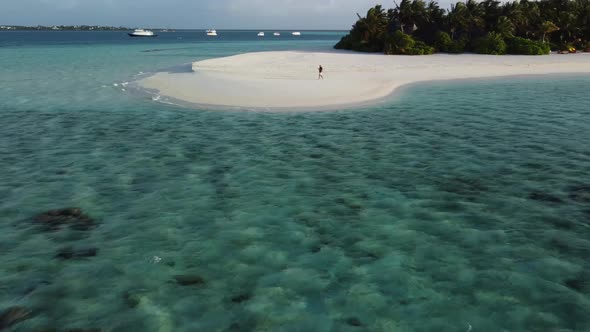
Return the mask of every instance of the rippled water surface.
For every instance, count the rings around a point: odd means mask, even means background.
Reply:
[[[329,47],[336,35],[318,34],[321,38],[291,42],[234,41],[210,42],[102,42],[95,45],[23,42],[3,45],[0,55],[0,310],[18,305],[33,310],[33,317],[13,326],[14,332],[48,329],[94,328],[110,331],[586,331],[590,329],[590,111],[589,77],[510,78],[496,81],[439,83],[412,87],[395,100],[377,107],[333,112],[276,113],[193,110],[163,105],[126,93],[122,84],[139,73],[204,58],[248,50]],[[97,222],[97,228],[62,227],[54,230],[41,227],[34,217],[46,210],[77,206]],[[97,255],[77,256],[95,247]]]

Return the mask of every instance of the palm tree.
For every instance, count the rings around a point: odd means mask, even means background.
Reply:
[[[502,15],[510,19],[510,21],[518,24],[524,21],[524,14],[521,7],[520,3],[516,2],[509,2],[505,3],[502,9]]]
[[[358,18],[357,22],[354,24],[349,34],[343,37],[339,43],[335,45],[335,48],[342,49],[348,49],[367,52],[378,52],[383,51],[385,38],[387,33],[388,18],[382,6],[378,5],[368,10],[367,14],[364,18],[357,14]]]
[[[412,33],[418,29],[426,24],[428,20],[426,9],[426,3],[422,0],[413,0],[411,4],[411,18],[412,24],[410,28],[410,33]]]
[[[426,42],[431,44],[435,41],[437,32],[446,30],[447,28],[446,24],[445,11],[439,7],[438,3],[431,1],[425,8],[422,22],[418,26],[418,30],[414,32],[417,37]]]
[[[466,30],[467,22],[465,5],[461,2],[454,4],[452,4],[447,16],[451,37],[454,41],[456,38],[456,33],[460,33]]]
[[[394,27],[394,30],[398,29],[405,33],[412,33],[413,31],[415,16],[413,9],[412,2],[409,0],[402,0],[399,5],[395,2],[396,6],[390,13],[390,17],[391,23]]]
[[[388,20],[385,12],[381,5],[378,5],[368,10],[366,17],[361,17],[358,13],[357,15],[359,18],[357,22],[353,27],[351,34],[358,34],[360,37],[360,43],[363,44],[367,51],[381,51],[383,47],[383,43],[384,37],[387,31]]]
[[[586,33],[590,33],[590,0],[576,0],[576,8],[578,19],[578,26],[585,27],[584,31],[585,33],[584,37],[586,40],[590,40],[590,35]]]
[[[545,21],[542,25],[542,42],[545,43],[546,41],[546,35],[556,31],[560,30],[558,26],[556,26],[553,22],[549,21]]]
[[[483,8],[484,13],[483,17],[486,30],[491,31],[498,21],[499,18],[502,14],[502,8],[500,5],[500,1],[496,0],[484,0],[481,4],[482,10]]]
[[[521,0],[520,3],[520,8],[522,13],[521,20],[514,22],[515,28],[515,35],[526,38],[536,33],[536,27],[541,24],[541,11],[539,7],[539,3],[537,1]]]
[[[484,19],[483,21],[484,12],[483,7],[475,0],[468,0],[465,4],[469,26],[468,33],[471,38],[474,33],[483,35],[483,31],[479,31],[484,29]]]
[[[493,30],[505,38],[509,38],[514,37],[515,27],[511,20],[508,17],[504,16],[499,17],[499,18],[495,27]]]
[[[484,11],[482,6],[474,0],[467,0],[467,2],[459,2],[454,5],[451,5],[451,9],[448,14],[449,19],[449,23],[451,27],[451,35],[455,40],[455,34],[458,33],[467,38],[470,39],[476,35],[482,35],[485,24],[483,19]]]

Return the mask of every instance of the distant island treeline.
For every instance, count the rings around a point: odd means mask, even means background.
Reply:
[[[70,25],[48,26],[44,26],[40,25],[34,26],[5,25],[4,25],[0,25],[0,30],[20,30],[49,31],[106,31],[115,31],[132,30],[131,28],[125,27],[100,26],[90,25]]]
[[[483,54],[514,54],[537,55],[549,54],[552,49],[564,53],[572,53],[578,50],[590,51],[590,0],[545,0],[535,1],[523,0],[503,3],[495,0],[457,2],[448,10],[442,9],[436,1],[426,2],[422,0],[402,0],[396,7],[386,11],[380,4],[371,8],[364,18],[357,14],[359,18],[350,31],[334,48],[366,52],[381,52],[388,54],[420,55],[438,52],[453,53],[473,52]]]

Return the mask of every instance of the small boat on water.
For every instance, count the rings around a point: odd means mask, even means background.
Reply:
[[[132,37],[157,37],[157,35],[153,32],[149,30],[141,29],[135,29],[132,33],[128,33],[129,36]]]
[[[217,33],[215,29],[210,29],[206,31],[207,36],[217,36]]]
[[[265,36],[265,32],[259,32],[257,36],[260,37],[264,37]]]
[[[273,36],[274,35],[275,36],[279,36],[282,35],[278,32],[274,32]]]
[[[301,36],[301,32],[292,32],[292,35],[295,36]]]

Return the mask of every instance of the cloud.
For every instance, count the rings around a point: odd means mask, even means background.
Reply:
[[[342,14],[344,13],[354,15],[356,10],[364,12],[373,5],[381,3],[379,0],[271,0],[226,0],[226,7],[230,13],[236,14],[239,13],[244,13],[262,15],[277,15],[281,17],[292,17],[295,15],[304,15],[315,16],[319,14],[325,15],[328,14]]]
[[[356,12],[365,13],[370,7],[382,2],[378,0],[225,0],[224,5],[229,17],[231,17],[245,25],[252,25],[256,24],[259,27],[309,28],[346,29],[350,27],[356,17]]]
[[[58,10],[64,11],[73,10],[77,8],[82,8],[86,7],[91,8],[114,8],[115,2],[114,0],[40,0],[32,1],[26,0],[16,1],[12,0],[8,0],[16,3],[33,2],[38,2],[42,5]]]
[[[393,0],[382,1],[376,0],[140,0],[1,0],[0,24],[52,25],[57,24],[95,24],[157,27],[198,28],[215,27],[219,29],[238,28],[261,29],[265,28],[280,29],[348,29],[356,21],[356,13],[364,14],[370,7],[382,3],[386,9],[394,6]],[[440,5],[447,6],[449,0],[442,0]]]

